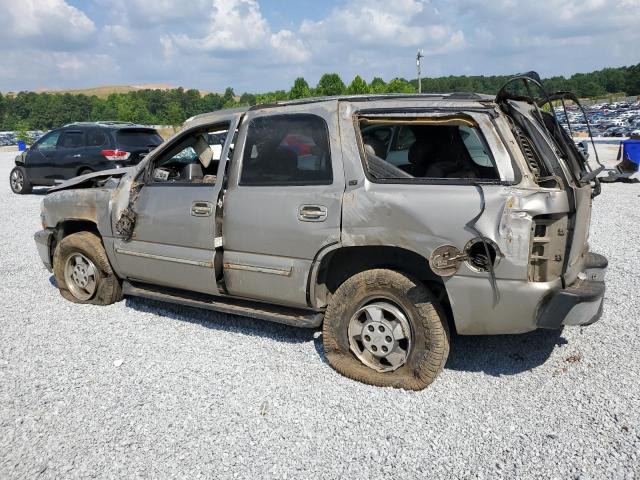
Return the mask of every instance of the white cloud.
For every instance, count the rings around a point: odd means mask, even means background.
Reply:
[[[636,11],[640,11],[640,0],[547,0],[543,3],[521,0],[333,0],[333,6],[301,11],[311,2],[264,2],[260,0],[41,0],[0,0],[0,59],[24,69],[19,75],[0,68],[0,90],[13,90],[58,84],[75,85],[162,82],[220,92],[230,85],[238,92],[288,88],[296,76],[304,75],[311,84],[317,81],[322,73],[336,71],[348,82],[356,73],[370,80],[373,76],[414,78],[416,49],[423,48],[426,56],[423,71],[427,76],[466,74],[506,74],[532,68],[546,76],[639,62],[633,48],[640,40]]]
[[[116,43],[125,44],[133,44],[133,34],[130,29],[125,26],[116,24],[114,25],[105,25],[103,29],[106,35]]]
[[[75,86],[87,86],[104,84],[96,80],[119,72],[119,67],[110,56],[102,54],[86,53],[45,51],[36,49],[31,51],[26,55],[18,51],[0,51],[0,65],[11,65],[13,68],[0,68],[0,85],[12,86],[5,90],[19,91],[27,89],[40,89],[65,88]],[[79,81],[76,83],[71,83],[74,79]]]
[[[264,59],[266,54],[269,61],[280,63],[303,62],[309,59],[309,53],[304,43],[289,30],[281,30],[275,33],[271,29],[270,25],[261,13],[257,0],[213,0],[207,34],[201,37],[195,37],[188,34],[181,34],[163,35],[160,40],[166,55],[170,55],[177,50],[185,54],[196,52],[206,52],[213,55],[219,54],[226,55],[230,52],[245,52],[254,51],[256,58]]]
[[[104,8],[115,13],[114,17],[140,28],[148,28],[157,25],[170,25],[174,23],[183,21],[192,22],[197,22],[207,17],[211,7],[211,0],[94,0]]]
[[[0,39],[6,45],[18,44],[27,47],[31,46],[46,49],[56,49],[61,50],[79,48],[84,48],[96,30],[95,23],[79,9],[62,0],[0,0]]]

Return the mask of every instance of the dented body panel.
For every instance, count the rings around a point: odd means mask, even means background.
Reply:
[[[594,281],[603,281],[604,267],[593,260],[587,246],[592,187],[576,183],[549,139],[545,158],[557,167],[560,176],[545,184],[531,166],[531,158],[513,126],[513,122],[490,97],[477,95],[463,96],[426,96],[337,98],[260,107],[203,115],[190,119],[184,129],[155,150],[134,169],[79,177],[58,187],[43,200],[43,225],[51,230],[68,221],[80,220],[95,223],[115,272],[125,280],[214,295],[219,299],[237,297],[322,313],[331,298],[332,280],[326,277],[332,257],[343,249],[382,247],[419,256],[428,270],[435,250],[444,246],[452,255],[450,272],[441,276],[426,271],[425,275],[441,284],[459,334],[493,334],[522,333],[563,321],[551,317],[544,305],[561,305],[571,323],[594,321],[603,300],[592,287],[586,304],[566,289],[576,287],[586,271]],[[358,126],[363,117],[373,123],[381,121],[437,123],[454,117],[471,123],[480,132],[497,170],[497,178],[490,180],[379,181],[367,174],[362,138]],[[305,113],[317,116],[326,121],[333,178],[331,184],[283,187],[243,186],[240,181],[248,124],[257,117]],[[149,185],[148,166],[191,130],[222,121],[230,121],[237,136],[227,139],[223,152],[234,152],[220,162],[217,184],[211,190],[173,187],[173,195],[207,201],[215,208],[210,227],[190,236],[195,219],[181,216],[189,213],[171,207],[174,201],[166,199],[166,216],[145,217],[151,211],[149,192],[160,187]],[[130,239],[120,236],[116,224],[130,206],[142,220]],[[473,258],[472,246],[494,250],[492,265],[481,269]],[[162,235],[163,229],[174,229],[171,244],[155,243],[149,247],[149,239]],[[300,214],[305,207],[316,208],[324,217],[307,222]],[[522,116],[533,116],[531,106],[521,101],[517,106]],[[40,233],[39,250],[45,264],[51,262],[42,245],[48,240]],[[377,258],[371,266],[385,265],[385,260]]]

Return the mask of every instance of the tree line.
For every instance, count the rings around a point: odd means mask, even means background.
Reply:
[[[21,92],[16,94],[0,95],[0,130],[36,129],[45,130],[76,121],[115,120],[155,125],[179,125],[186,119],[196,114],[245,105],[251,105],[318,96],[349,94],[417,93],[418,84],[416,79],[395,78],[387,82],[378,76],[368,83],[358,75],[347,85],[337,73],[327,73],[322,76],[315,87],[311,87],[303,77],[297,78],[290,89],[255,94],[247,93],[237,96],[232,88],[227,88],[224,94],[211,93],[203,95],[197,90],[180,88],[169,90],[138,90],[125,93],[111,94],[104,98],[82,94]],[[611,94],[640,95],[640,63],[629,67],[607,68],[589,73],[577,73],[568,78],[557,76],[544,79],[543,84],[548,91],[569,90],[584,98],[602,97]],[[459,91],[495,94],[511,76],[449,76],[422,79],[422,91],[443,93]]]

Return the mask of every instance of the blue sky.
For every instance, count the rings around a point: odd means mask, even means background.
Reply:
[[[506,74],[533,69],[545,76],[560,75],[640,62],[635,49],[640,39],[637,23],[640,0],[548,0],[536,3],[529,0],[297,0],[0,0],[0,91],[106,85],[160,83],[219,92],[231,85],[237,93],[289,88],[297,76],[304,76],[313,85],[324,72],[338,72],[347,83],[358,73],[370,81],[374,76],[415,78],[415,53],[420,47],[425,51],[424,70],[426,76],[473,74]]]

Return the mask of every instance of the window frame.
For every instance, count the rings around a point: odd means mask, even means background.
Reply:
[[[156,166],[161,160],[166,159],[167,152],[170,152],[187,138],[195,134],[201,130],[213,131],[226,129],[227,132],[225,142],[222,146],[221,156],[224,152],[224,148],[228,139],[228,135],[234,124],[233,119],[223,120],[217,123],[208,124],[188,129],[175,137],[164,142],[158,147],[159,151],[150,158],[144,166],[144,172],[143,177],[145,187],[167,187],[171,188],[182,187],[216,187],[223,181],[220,177],[220,165],[223,161],[223,157],[217,160],[218,164],[215,183],[176,181],[166,182],[155,181],[153,177],[153,172]],[[189,146],[185,146],[171,157],[172,158],[180,152]],[[228,164],[232,159],[228,158],[225,160]]]
[[[60,136],[56,145],[56,148],[70,149],[85,148],[87,147],[86,136],[86,131],[81,129],[70,129],[64,131]],[[71,146],[65,146],[64,142],[67,136],[72,136],[69,134],[78,134],[78,132],[81,136],[83,142],[79,145]]]
[[[238,152],[240,156],[237,174],[237,187],[294,187],[303,186],[308,187],[333,185],[335,179],[334,175],[333,162],[331,151],[331,143],[329,127],[326,119],[319,115],[314,113],[302,112],[294,112],[290,113],[284,112],[278,112],[253,117],[248,119],[245,133],[243,141],[242,150]],[[245,152],[248,145],[247,140],[249,136],[252,123],[257,120],[269,119],[274,117],[278,118],[291,117],[309,117],[320,121],[325,134],[326,142],[326,160],[328,167],[329,179],[311,183],[307,180],[303,180],[294,182],[288,182],[284,183],[280,181],[276,183],[270,182],[266,182],[252,183],[248,184],[243,182],[243,177],[245,162]]]
[[[395,112],[368,110],[355,113],[352,118],[362,167],[365,177],[369,182],[377,184],[433,185],[456,185],[463,186],[486,185],[517,185],[521,179],[517,169],[514,169],[514,180],[471,178],[437,178],[423,177],[401,178],[388,178],[380,179],[371,175],[367,163],[360,123],[362,119],[369,118],[379,120],[396,120],[399,126],[403,125],[403,121],[409,123],[413,120],[421,118],[428,119],[434,119],[439,117],[429,115],[430,112],[415,112],[415,116],[405,116]],[[482,130],[475,119],[466,115],[464,111],[451,112],[450,117],[464,118],[474,123],[474,128],[478,131],[478,136],[487,150],[500,178],[501,173],[494,155]],[[502,136],[493,119],[489,116],[499,138],[503,141]],[[512,164],[514,160],[511,153],[507,148]]]
[[[58,142],[65,131],[59,130],[52,130],[41,137],[34,145],[36,148],[36,150],[49,151],[56,150],[58,147]],[[55,135],[57,134],[57,139],[56,137],[55,142],[53,145],[42,150],[42,143],[47,139]]]
[[[95,129],[90,129],[86,131],[85,138],[85,143],[87,148],[102,148],[111,146],[111,142],[110,135],[102,129],[98,128],[93,128]],[[89,145],[89,140],[91,135],[95,135],[96,134],[101,134],[104,139],[103,143],[96,145]]]

